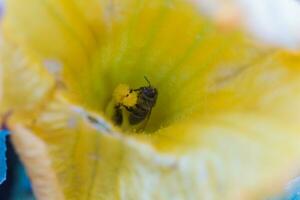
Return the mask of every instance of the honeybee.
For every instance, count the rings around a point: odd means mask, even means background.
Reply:
[[[151,114],[152,109],[155,105],[157,100],[158,94],[158,93],[157,89],[153,87],[147,77],[144,77],[146,81],[148,84],[148,86],[144,86],[136,89],[125,89],[126,86],[123,85],[123,88],[118,88],[120,89],[118,90],[123,92],[118,92],[116,93],[122,94],[117,97],[116,104],[114,108],[114,112],[113,121],[118,125],[122,125],[123,119],[122,107],[126,109],[129,113],[128,117],[128,121],[130,125],[136,125],[144,121],[145,121],[145,126]]]

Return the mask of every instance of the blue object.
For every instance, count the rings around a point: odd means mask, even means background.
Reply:
[[[0,130],[0,185],[6,178],[6,173],[7,169],[6,160],[6,137],[9,133],[10,132],[6,129],[2,129],[4,130]]]
[[[298,177],[296,178],[291,181],[290,182],[287,187],[286,192],[287,193],[285,199],[286,200],[300,200],[300,177]]]
[[[34,196],[33,195],[31,185],[28,177],[24,168],[20,162],[18,161],[19,162],[15,163],[15,171],[14,184],[13,184],[11,197],[8,199],[13,200],[35,200]]]
[[[268,200],[300,200],[300,177],[298,177],[290,181],[284,189],[284,193],[279,196],[271,198],[265,199]]]

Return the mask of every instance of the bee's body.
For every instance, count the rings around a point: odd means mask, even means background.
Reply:
[[[114,115],[113,118],[114,122],[118,125],[122,125],[123,120],[123,116],[121,107],[123,107],[127,110],[129,114],[128,117],[128,121],[130,125],[136,125],[144,121],[145,121],[146,124],[151,112],[153,107],[155,106],[158,94],[157,89],[151,86],[150,82],[145,77],[146,81],[150,84],[147,86],[141,87],[137,89],[129,89],[127,94],[122,98],[122,102],[116,102]],[[132,94],[136,94],[136,99],[134,104],[126,105],[124,100],[130,96],[135,96]]]
[[[142,87],[138,89],[134,90],[135,91],[138,93],[138,96],[136,105],[132,107],[125,107],[130,114],[129,117],[129,122],[131,125],[135,125],[141,122],[147,117],[151,114],[152,109],[155,105],[157,97],[157,93],[158,94],[156,89],[150,86],[146,87]]]

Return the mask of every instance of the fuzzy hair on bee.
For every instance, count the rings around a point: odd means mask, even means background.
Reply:
[[[122,125],[123,121],[123,114],[122,107],[129,113],[128,117],[128,121],[130,125],[135,125],[139,124],[144,121],[145,123],[144,128],[148,121],[151,114],[152,110],[156,103],[158,95],[157,89],[151,85],[150,81],[149,81],[146,76],[144,77],[149,86],[145,86],[135,89],[130,89],[126,84],[121,84],[115,89],[114,96],[115,102],[113,120],[116,125]]]

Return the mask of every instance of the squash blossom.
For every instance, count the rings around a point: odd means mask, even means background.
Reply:
[[[271,48],[255,43],[238,29],[227,30],[206,19],[192,2],[181,0],[113,0],[8,0],[5,4],[5,11],[1,24],[1,43],[0,54],[2,87],[0,114],[11,113],[8,123],[15,148],[24,164],[30,177],[36,197],[40,199],[103,199],[142,200],[159,199],[163,200],[200,199],[262,199],[276,193],[288,180],[298,175],[300,156],[300,59],[297,54]],[[142,87],[151,87],[157,89],[156,104],[146,104],[141,101]],[[135,124],[131,122],[141,120]]]

